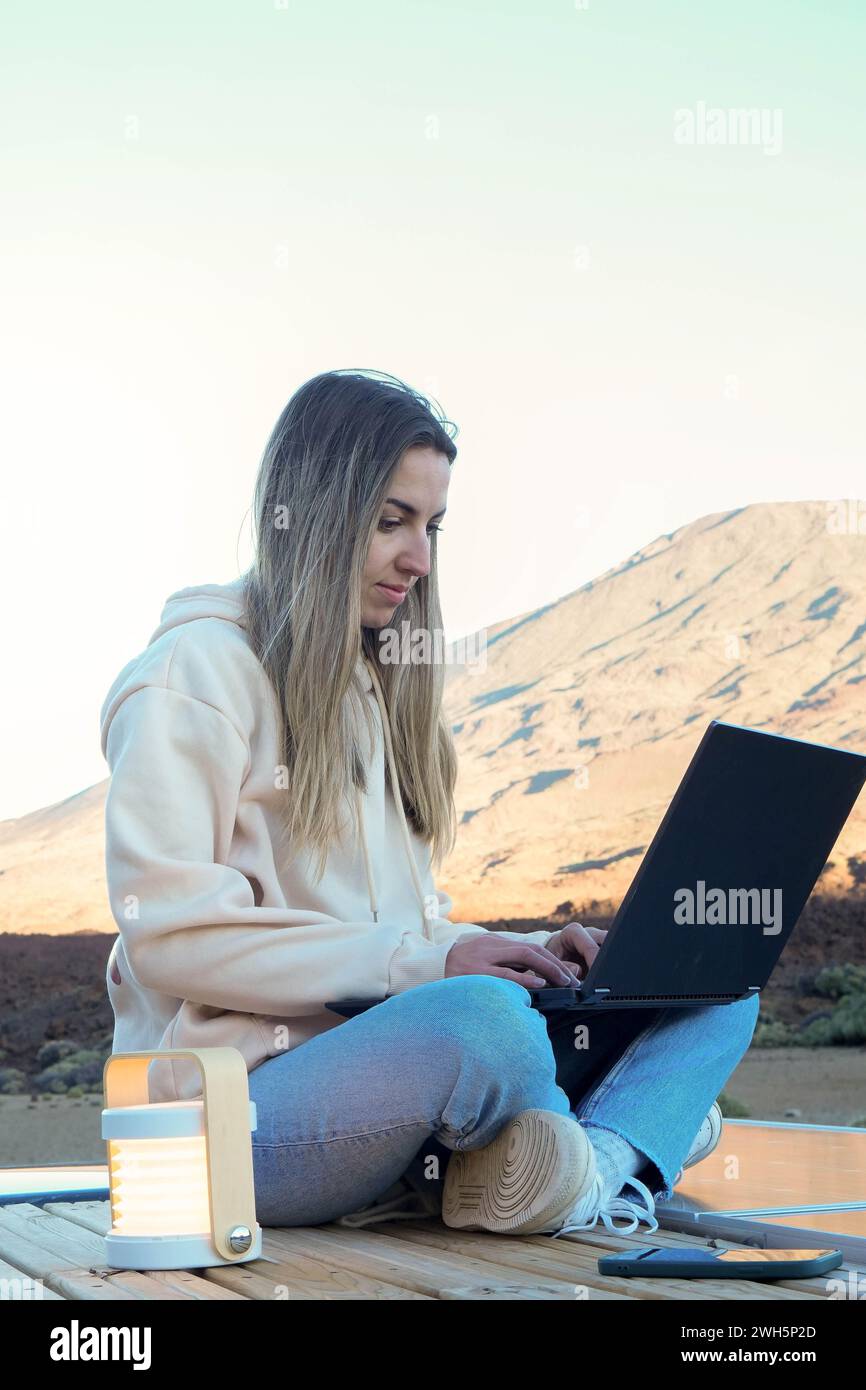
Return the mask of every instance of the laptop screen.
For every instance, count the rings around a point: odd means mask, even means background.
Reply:
[[[763,989],[866,780],[866,755],[717,721],[711,721],[623,901],[587,982],[590,987],[610,989],[612,997],[739,996],[755,985]]]

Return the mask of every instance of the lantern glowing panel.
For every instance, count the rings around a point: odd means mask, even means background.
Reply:
[[[212,1225],[212,1154],[208,1145],[207,1123],[203,1100],[183,1101],[116,1106],[102,1111],[102,1137],[107,1141],[111,1218],[111,1228],[105,1238],[108,1263],[113,1268],[148,1269],[199,1268],[232,1262],[214,1244]],[[244,1221],[225,1232],[230,1248],[248,1261],[261,1254],[261,1228],[253,1221],[249,1227]],[[256,1130],[256,1105],[247,1099],[249,1128]]]

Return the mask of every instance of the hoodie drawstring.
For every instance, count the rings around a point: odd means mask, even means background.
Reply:
[[[430,931],[423,886],[412,847],[393,750],[390,726],[386,705],[379,678],[371,662],[363,658],[371,678],[381,716],[385,748],[389,768],[392,790],[401,826],[402,835],[411,873],[421,912],[422,934],[429,940],[434,940]],[[363,801],[360,789],[355,787],[355,795],[371,912],[374,921],[378,922],[378,903],[367,838],[363,810]]]

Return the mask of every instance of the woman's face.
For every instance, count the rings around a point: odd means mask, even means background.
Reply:
[[[450,473],[448,457],[428,446],[415,446],[406,450],[394,474],[367,557],[362,581],[361,620],[363,626],[382,628],[390,623],[410,587],[430,571],[430,538],[445,513]]]

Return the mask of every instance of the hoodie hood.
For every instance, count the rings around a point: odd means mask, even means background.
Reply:
[[[102,706],[100,717],[102,752],[106,755],[109,726],[119,705],[134,690],[148,683],[149,656],[163,637],[175,630],[200,619],[218,619],[234,624],[243,630],[247,629],[244,591],[246,575],[225,584],[211,583],[186,587],[171,594],[165,602],[158,626],[150,636],[146,649],[127,664],[115,679]],[[422,883],[406,817],[394,753],[387,704],[378,675],[360,650],[355,667],[355,675],[365,699],[374,696],[380,714],[384,744],[394,802],[397,810],[403,843],[419,907],[422,933],[429,940],[434,940]],[[353,788],[360,842],[365,866],[371,915],[374,922],[379,921],[378,896],[372,869],[364,811],[364,797],[359,788]]]
[[[200,618],[220,618],[234,623],[246,630],[246,611],[243,597],[245,575],[225,584],[213,583],[186,587],[171,594],[164,604],[159,625],[148,640],[149,646],[169,631]]]
[[[213,583],[186,587],[170,595],[164,605],[158,626],[149,638],[148,647],[167,633],[186,624],[202,618],[217,618],[232,622],[245,631],[247,627],[244,597],[245,575],[225,584]],[[360,653],[354,670],[363,690],[368,692],[374,687],[366,658]]]

